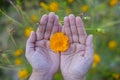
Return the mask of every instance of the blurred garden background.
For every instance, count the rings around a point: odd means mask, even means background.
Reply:
[[[59,21],[63,24],[63,20],[64,16],[66,16],[70,14],[74,14],[76,16],[80,16],[84,22],[85,28],[88,33],[89,34],[93,34],[94,36],[94,62],[91,68],[86,76],[87,80],[120,80],[120,0],[0,0],[0,80],[27,80],[31,73],[31,67],[27,61],[25,57],[25,47],[26,41],[29,36],[31,31],[36,29],[39,23],[40,18],[43,14],[47,14],[52,11],[56,13],[59,17]],[[54,80],[63,80],[63,79],[59,70],[55,75]]]

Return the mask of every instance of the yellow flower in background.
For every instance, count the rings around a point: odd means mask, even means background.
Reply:
[[[115,80],[119,80],[120,78],[120,74],[116,73],[114,73],[113,76],[115,79]]]
[[[44,9],[47,10],[49,9],[49,7],[46,3],[42,2],[41,1],[39,5]]]
[[[31,32],[32,30],[33,32],[33,28],[31,27],[29,27],[25,29],[25,36],[28,37],[30,36]]]
[[[89,7],[88,5],[84,5],[81,7],[82,11],[83,12],[87,12]]]
[[[36,15],[34,14],[33,14],[30,19],[31,20],[29,21],[34,23],[38,21],[36,20],[38,20]]]
[[[57,12],[59,8],[59,4],[56,2],[51,2],[49,6],[50,11],[55,12]]]
[[[29,76],[29,72],[25,69],[21,70],[18,72],[18,75],[19,79],[24,79],[28,77]]]
[[[14,53],[15,56],[21,56],[19,55],[23,54],[23,50],[21,49],[17,49]]]
[[[72,13],[72,11],[69,7],[68,9],[67,7],[66,12],[68,14]]]
[[[56,32],[58,33],[53,34],[50,40],[50,48],[55,52],[63,52],[67,50],[69,46],[69,41],[68,36],[64,35],[64,33],[60,32]]]
[[[110,0],[109,5],[112,7],[116,5],[119,1],[120,0]]]
[[[102,62],[101,61],[101,60],[100,56],[96,53],[94,55],[94,61],[92,67],[96,67],[98,63]]]
[[[73,0],[67,0],[68,3],[73,3],[75,1]]]
[[[17,65],[21,65],[22,64],[22,60],[19,58],[18,57],[15,61],[16,66]]]
[[[114,50],[117,46],[118,43],[114,40],[111,40],[108,44],[109,48],[112,50]]]

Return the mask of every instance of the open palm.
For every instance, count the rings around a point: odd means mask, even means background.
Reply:
[[[55,14],[51,12],[49,15],[43,15],[41,19],[40,24],[35,34],[35,32],[32,32],[27,42],[26,49],[26,57],[31,65],[33,69],[33,71],[39,71],[39,72],[44,74],[47,75],[47,74],[52,75],[56,72],[57,72],[57,71],[59,67],[59,54],[56,54],[51,51],[49,47],[49,40],[52,34],[58,31],[59,27],[58,18]]]
[[[64,18],[64,25],[62,31],[63,32],[68,36],[70,41],[70,45],[69,49],[65,52],[61,53],[61,64],[60,62],[61,70],[62,74],[65,79],[74,80],[80,79],[81,77],[84,78],[87,72],[91,66],[91,65],[93,61],[93,48],[92,39],[92,35],[87,36],[86,32],[84,28],[84,26],[80,17],[76,17],[73,15],[69,15],[69,16]]]

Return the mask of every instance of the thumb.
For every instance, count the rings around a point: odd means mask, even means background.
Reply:
[[[89,35],[87,38],[86,43],[87,48],[89,46],[90,47],[91,46],[92,48],[93,44],[93,41],[92,43],[93,37],[93,35]]]
[[[93,35],[89,35],[86,40],[86,55],[87,57],[91,57],[92,58],[94,53],[93,44],[92,39],[93,41]]]
[[[26,53],[33,52],[35,49],[34,50],[35,46],[36,35],[34,31],[31,31],[30,37],[28,38],[26,46]]]

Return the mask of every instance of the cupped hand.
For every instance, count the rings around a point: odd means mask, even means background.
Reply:
[[[93,55],[94,51],[93,50],[92,35],[87,36],[87,34],[84,28],[83,22],[82,21],[80,17],[75,17],[75,16],[71,14],[71,15],[65,17],[64,20],[64,25],[62,29],[62,33],[63,32],[68,36],[70,41],[70,45],[69,49],[65,52],[61,53],[61,64],[60,62],[61,70],[62,74],[65,80],[81,80],[85,79],[85,76],[87,72],[91,66],[93,61]]]
[[[58,17],[52,12],[50,13],[48,14],[50,15],[43,15],[40,21],[40,23],[36,32],[32,32],[28,40],[27,39],[26,50],[26,57],[29,62],[31,65],[34,72],[38,72],[42,74],[40,75],[46,75],[53,76],[57,71],[59,67],[59,61],[60,57],[59,54],[55,54],[54,52],[50,50],[49,45],[49,40],[52,34],[58,31],[60,26],[59,27]]]

